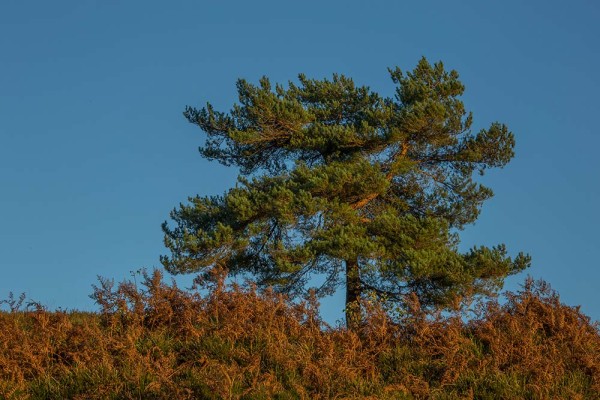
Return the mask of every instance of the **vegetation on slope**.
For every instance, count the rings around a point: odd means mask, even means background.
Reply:
[[[8,399],[140,399],[317,399],[340,398],[424,399],[550,399],[600,399],[600,337],[598,326],[576,308],[561,304],[558,295],[542,282],[527,281],[521,292],[508,294],[505,304],[492,301],[482,305],[467,319],[459,312],[431,317],[422,311],[417,301],[394,317],[372,304],[365,303],[366,318],[355,332],[342,327],[329,327],[320,319],[316,299],[294,304],[274,292],[223,284],[223,278],[207,281],[197,280],[197,287],[186,289],[164,283],[160,271],[153,271],[138,288],[132,281],[115,286],[103,279],[92,295],[100,306],[98,313],[49,312],[37,303],[24,307],[19,299],[6,301],[11,310],[0,314],[0,397]]]

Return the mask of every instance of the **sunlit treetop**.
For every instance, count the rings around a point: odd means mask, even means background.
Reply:
[[[305,289],[311,276],[321,276],[320,293],[330,293],[341,284],[345,285],[348,312],[366,292],[390,301],[400,301],[407,292],[416,293],[424,305],[442,307],[460,295],[495,292],[505,277],[529,266],[529,257],[520,253],[515,259],[508,257],[504,246],[476,247],[465,253],[458,252],[458,231],[477,219],[483,202],[491,197],[493,192],[473,179],[489,168],[502,168],[514,157],[514,136],[503,123],[493,123],[489,128],[472,131],[472,118],[460,98],[465,90],[456,71],[447,72],[441,62],[433,65],[422,58],[414,70],[405,74],[398,68],[389,71],[396,90],[394,98],[384,97],[340,74],[330,79],[316,80],[300,75],[297,82],[273,86],[266,77],[255,86],[242,79],[236,83],[240,101],[227,113],[215,111],[209,103],[202,109],[187,107],[184,116],[208,135],[205,145],[199,149],[204,157],[241,170],[238,184],[222,196],[193,198],[170,213],[175,225],[163,224],[166,244],[172,255],[161,259],[167,270],[176,273],[202,271],[215,266],[224,267],[232,273],[252,273],[261,285],[272,285],[282,291],[297,293]]]

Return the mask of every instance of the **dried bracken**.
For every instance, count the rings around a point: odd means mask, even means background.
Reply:
[[[508,294],[504,305],[493,301],[483,305],[478,315],[467,320],[459,312],[434,316],[423,314],[416,300],[407,302],[410,307],[394,318],[373,304],[365,304],[366,316],[359,330],[351,332],[342,327],[330,328],[319,319],[317,300],[310,298],[301,303],[293,303],[275,293],[225,284],[221,275],[188,291],[164,283],[159,271],[146,275],[140,288],[128,281],[115,287],[103,279],[93,295],[100,307],[99,313],[47,312],[38,303],[23,307],[24,300],[12,298],[5,302],[11,309],[0,314],[0,397],[8,399],[140,399],[318,399],[341,398],[420,399],[600,399],[600,338],[598,327],[577,309],[561,304],[557,295],[542,282],[527,281],[521,292]]]

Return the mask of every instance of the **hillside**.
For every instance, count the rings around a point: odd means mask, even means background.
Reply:
[[[521,292],[506,294],[506,303],[488,302],[466,320],[464,314],[425,316],[417,304],[392,318],[375,306],[367,304],[368,315],[357,334],[342,327],[329,327],[320,320],[317,301],[310,299],[300,304],[290,302],[280,295],[227,285],[221,280],[201,283],[189,291],[164,283],[160,272],[155,271],[138,287],[130,281],[113,287],[110,281],[102,280],[93,295],[100,307],[98,313],[48,312],[39,304],[26,304],[18,299],[3,301],[12,310],[0,313],[0,397],[8,399],[140,399],[317,399],[340,398],[424,399],[550,399],[600,399],[600,336],[598,327],[577,309],[561,304],[558,296],[542,282],[527,281]]]

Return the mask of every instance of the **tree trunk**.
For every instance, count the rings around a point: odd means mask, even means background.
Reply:
[[[355,330],[359,327],[361,313],[360,312],[360,305],[359,301],[361,293],[361,286],[358,259],[353,259],[351,260],[346,260],[346,304],[345,302],[346,325],[349,330]]]

